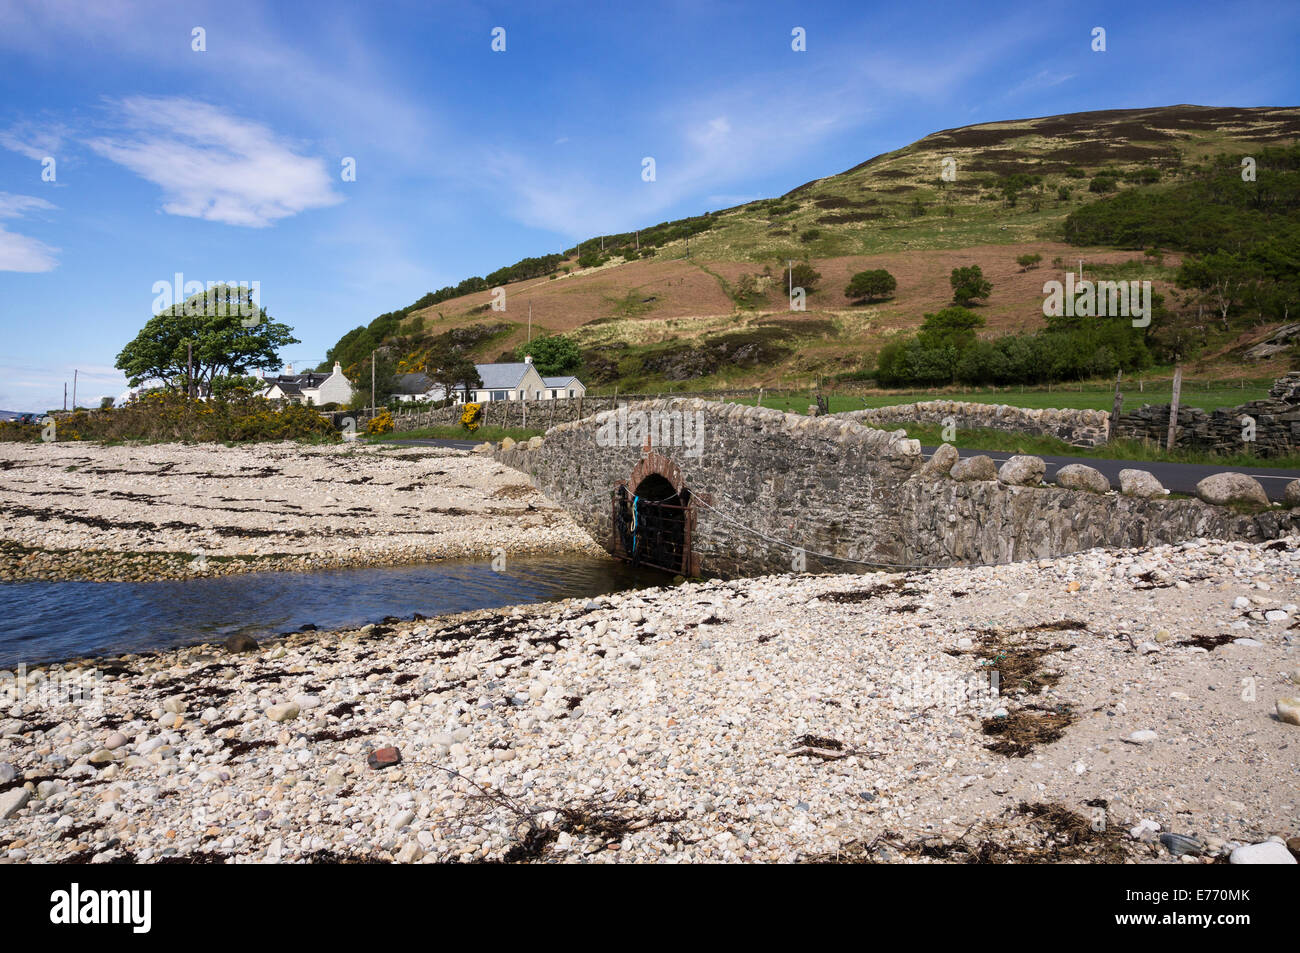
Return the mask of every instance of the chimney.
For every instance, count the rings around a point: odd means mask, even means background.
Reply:
[[[524,360],[525,364],[532,364],[533,359],[531,355],[525,355]]]
[[[341,363],[336,360],[333,366],[333,374],[341,374]]]
[[[284,372],[288,375],[292,375],[294,373],[292,364],[287,364]]]

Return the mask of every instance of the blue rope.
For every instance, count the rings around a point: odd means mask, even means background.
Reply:
[[[635,554],[637,550],[637,503],[642,497],[632,497],[632,550]]]

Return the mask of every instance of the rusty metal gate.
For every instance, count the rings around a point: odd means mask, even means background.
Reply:
[[[612,496],[613,554],[635,565],[643,565],[686,576],[692,575],[692,543],[695,527],[694,509],[674,495],[674,501],[649,499],[630,493],[624,483],[619,483]]]

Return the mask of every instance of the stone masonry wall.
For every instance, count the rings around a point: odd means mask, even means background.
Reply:
[[[1247,403],[1231,409],[1223,408],[1208,413],[1198,408],[1180,407],[1175,440],[1177,447],[1219,454],[1241,453],[1250,450],[1262,457],[1285,456],[1300,450],[1300,371],[1276,380],[1267,399]],[[1120,415],[1116,429],[1116,438],[1142,440],[1164,445],[1167,438],[1170,404],[1145,406]],[[1255,422],[1254,442],[1244,440],[1242,416],[1250,416]]]
[[[703,443],[698,456],[691,456],[686,447],[654,445],[653,451],[677,466],[696,499],[695,549],[704,570],[727,575],[792,570],[792,549],[764,538],[795,541],[808,551],[807,564],[811,571],[823,566],[813,553],[826,553],[857,560],[897,562],[901,555],[898,517],[889,507],[902,483],[915,474],[922,462],[918,443],[834,417],[813,418],[771,409],[693,400],[676,399],[631,403],[627,411],[702,414]],[[564,506],[599,543],[608,547],[612,531],[611,491],[619,479],[627,480],[644,456],[642,444],[633,440],[622,446],[601,446],[597,439],[601,427],[618,418],[615,410],[548,430],[541,447],[529,451],[522,445],[497,453],[496,458],[529,474],[546,497]]]
[[[987,429],[1057,438],[1078,446],[1091,447],[1106,443],[1109,438],[1109,416],[1103,411],[1070,409],[1033,409],[973,402],[936,400],[930,401],[845,412],[837,415],[874,427],[904,427],[909,424],[926,424],[944,426],[950,418],[958,429]]]
[[[937,566],[996,563],[1051,556],[1096,547],[1139,547],[1200,537],[1259,540],[1297,532],[1300,525],[1293,511],[1275,509],[1248,516],[1195,500],[1141,499],[1051,487],[1008,486],[994,480],[959,484],[944,474],[924,474],[918,442],[834,416],[812,418],[768,409],[691,400],[664,400],[632,404],[627,411],[701,414],[704,440],[697,457],[686,447],[655,444],[648,453],[638,440],[605,447],[613,411],[554,427],[533,450],[524,444],[495,452],[495,458],[526,473],[547,497],[565,507],[601,546],[612,545],[611,494],[616,483],[653,470],[694,493],[697,523],[694,544],[702,573],[728,575],[791,572],[795,546],[804,548],[807,571],[842,571],[879,566]]]
[[[623,405],[661,398],[652,395],[620,394],[616,396],[608,396],[519,401],[494,401],[484,403],[484,425],[522,427],[526,419],[528,428],[547,429],[556,425],[581,419]],[[395,430],[404,431],[438,425],[459,424],[462,406],[447,407],[407,412],[399,410],[394,413]],[[679,394],[670,399],[684,399],[698,397],[719,401],[738,396],[756,397],[757,391],[721,391],[704,394]]]

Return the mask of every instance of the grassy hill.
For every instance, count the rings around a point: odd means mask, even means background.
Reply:
[[[565,333],[582,347],[588,385],[637,389],[804,385],[816,378],[865,374],[884,343],[918,328],[924,315],[951,303],[950,270],[977,263],[994,289],[979,309],[984,337],[1042,328],[1042,282],[1082,263],[1088,276],[1151,279],[1157,291],[1172,292],[1181,253],[1145,256],[1139,250],[1067,244],[1065,222],[1072,212],[1129,191],[1177,194],[1214,156],[1251,154],[1300,142],[1300,109],[1175,106],[1085,113],[983,124],[941,131],[840,173],[806,183],[783,195],[648,228],[624,235],[596,236],[561,254],[531,258],[487,276],[497,282],[520,274],[529,276],[505,284],[507,309],[495,312],[487,278],[469,279],[353,331],[329,354],[356,368],[372,346],[382,346],[395,370],[415,368],[430,351],[450,341],[480,360],[495,360],[523,342],[530,305],[534,333]],[[1271,325],[1224,329],[1204,355],[1200,373],[1242,373],[1236,355],[1272,331]],[[869,268],[886,268],[898,280],[894,298],[865,307],[844,297],[850,275]],[[808,261],[821,275],[803,313],[787,310],[785,268],[788,260]],[[1259,378],[1285,369],[1286,355],[1250,369]],[[1029,253],[1042,255],[1041,267],[1023,270],[1015,259]]]

